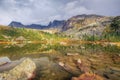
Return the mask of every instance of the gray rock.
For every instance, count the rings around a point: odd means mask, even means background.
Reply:
[[[9,71],[8,71],[1,73],[0,74],[0,80],[27,80],[33,77],[34,73],[36,69],[36,65],[35,64],[31,59],[28,58],[24,60],[18,65]]]
[[[7,57],[1,57],[0,60],[0,66],[1,66],[7,63],[11,62],[11,60]]]

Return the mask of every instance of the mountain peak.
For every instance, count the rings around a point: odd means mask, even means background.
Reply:
[[[80,15],[74,16],[71,18],[98,18],[105,17],[101,15],[91,14],[86,15],[88,14],[82,14]]]
[[[81,15],[73,16],[72,18],[68,19],[68,20],[64,26],[63,25],[63,30],[66,30],[74,27],[77,28],[78,28],[89,25],[89,24],[93,24],[104,21],[105,20],[107,20],[107,17],[99,15],[93,14],[83,14]]]
[[[14,21],[13,21],[7,26],[16,27],[25,27],[22,23]]]
[[[49,23],[48,26],[48,27],[52,28],[50,27],[55,28],[62,28],[65,23],[65,20],[54,20],[54,21]]]
[[[13,21],[7,26],[9,26],[13,27],[26,28],[39,29],[43,29],[56,28],[62,28],[65,22],[65,20],[55,20],[52,22],[50,22],[47,26],[39,24],[35,24],[25,25],[19,22]]]

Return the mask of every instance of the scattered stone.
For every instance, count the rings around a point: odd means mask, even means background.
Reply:
[[[80,54],[76,53],[67,53],[67,56],[78,56]]]
[[[85,49],[85,47],[83,46],[81,46],[81,49]]]
[[[12,70],[1,73],[0,72],[0,77],[1,79],[0,80],[30,80],[35,77],[36,64],[35,66],[35,63],[30,59],[28,58],[24,60],[18,65],[14,68]]]
[[[65,42],[60,42],[60,44],[66,46],[68,44]]]
[[[82,63],[80,58],[79,60],[78,58],[77,63],[81,64]]]
[[[26,41],[26,40],[23,36],[20,36],[14,40],[18,41]]]
[[[81,72],[90,72],[90,70],[88,66],[83,62],[81,62],[81,59],[78,59],[76,65],[78,69],[80,69]]]
[[[111,66],[110,68],[111,70],[116,72],[120,72],[120,68],[114,67]]]
[[[110,79],[107,74],[103,74],[104,77],[108,79]]]
[[[55,76],[55,73],[52,73],[52,76]]]
[[[78,75],[82,73],[77,69],[72,66],[65,63],[65,65],[63,62],[59,62],[58,65],[62,67],[64,70],[73,75]]]
[[[62,62],[57,63],[62,67],[64,67],[65,64]]]
[[[120,57],[120,54],[117,55]]]

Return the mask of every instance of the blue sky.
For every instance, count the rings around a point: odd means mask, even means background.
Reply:
[[[0,0],[0,24],[4,25],[8,25],[11,21],[16,21],[21,22],[25,24],[30,24],[34,23],[39,24],[47,24],[51,21],[56,20],[54,19],[60,20],[67,19],[73,16],[83,14],[96,14],[110,16],[115,16],[120,15],[120,0]]]

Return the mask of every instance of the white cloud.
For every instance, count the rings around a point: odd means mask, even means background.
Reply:
[[[94,14],[111,15],[120,15],[119,4],[120,4],[120,0],[0,0],[0,24],[4,24],[7,25],[12,21],[19,21],[25,24],[35,23],[42,24],[46,24],[55,19],[60,19],[58,20],[65,19],[66,19],[79,14],[89,14],[93,13]]]
[[[64,15],[69,17],[81,14],[86,14],[90,13],[88,14],[92,13],[92,10],[87,9],[85,6],[79,5],[79,1],[74,1],[67,3],[65,7],[64,5],[64,9],[63,7],[65,13],[66,14]]]

